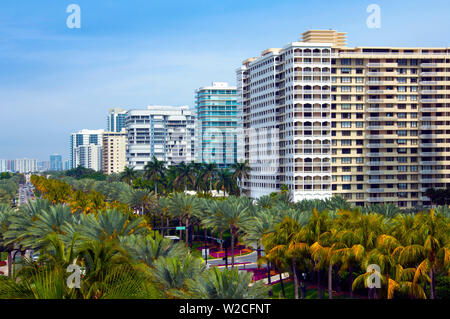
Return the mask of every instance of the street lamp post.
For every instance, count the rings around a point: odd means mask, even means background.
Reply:
[[[206,237],[204,237],[204,245],[205,259],[205,263],[207,266],[208,253],[207,248],[207,244]]]
[[[220,244],[221,242],[222,244],[223,240],[213,237],[200,235],[195,235],[192,237],[198,237],[203,238],[204,242],[205,261],[206,265],[207,263],[208,256],[207,239],[212,239],[216,241]]]

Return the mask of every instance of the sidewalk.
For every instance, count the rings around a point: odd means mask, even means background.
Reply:
[[[280,278],[279,275],[276,275],[271,277],[271,284],[275,284],[279,282],[280,281],[279,278]],[[283,280],[289,278],[289,272],[288,274],[287,272],[282,274],[282,278]],[[268,283],[268,278],[265,278],[256,282],[261,282],[265,284],[266,286]],[[253,283],[252,282],[249,286],[253,285]]]

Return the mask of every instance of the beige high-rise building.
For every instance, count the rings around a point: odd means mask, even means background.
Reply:
[[[345,47],[345,34],[329,29],[304,32],[302,42],[291,42],[283,48],[265,50],[260,57],[247,59],[237,71],[237,80],[244,130],[245,157],[253,169],[244,185],[250,196],[257,197],[279,190],[282,185],[289,186],[295,201],[307,198],[327,198],[333,195],[340,195],[358,206],[380,203],[393,203],[401,207],[411,207],[430,204],[424,193],[428,187],[442,188],[450,185],[450,48]],[[263,153],[274,154],[270,165],[264,162]],[[261,138],[263,132],[271,138]]]
[[[103,174],[122,173],[127,165],[126,151],[127,153],[127,134],[125,129],[120,132],[105,132],[103,135],[103,146],[102,167]]]

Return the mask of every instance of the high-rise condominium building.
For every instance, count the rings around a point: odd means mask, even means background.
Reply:
[[[8,172],[7,171],[7,161],[4,159],[0,159],[0,173]]]
[[[119,108],[113,108],[108,111],[110,112],[109,113],[107,119],[107,131],[110,132],[121,132],[126,126],[126,117],[127,111]]]
[[[37,171],[40,172],[46,172],[50,170],[51,161],[38,161],[37,164]]]
[[[64,170],[69,170],[71,169],[70,164],[70,160],[65,160],[63,166],[64,164]]]
[[[194,157],[194,118],[191,111],[188,106],[177,107],[171,106],[148,106],[147,109],[137,109],[128,111],[126,119],[126,128],[128,137],[127,164],[138,170],[143,169],[145,165],[155,156],[159,161],[165,161],[167,165],[175,165],[183,162],[187,163],[193,161]]]
[[[102,162],[103,160],[102,169],[104,174],[120,173],[124,170],[127,165],[126,153],[127,147],[127,134],[125,129],[123,129],[122,132],[105,132],[103,135],[103,149]]]
[[[10,171],[13,171],[11,172],[24,173],[33,173],[38,171],[38,161],[35,159],[29,159],[25,158],[23,159],[18,159],[14,160],[14,169]]]
[[[6,160],[6,171],[11,172],[15,172],[15,160]]]
[[[50,155],[50,171],[61,171],[63,170],[63,166],[62,157],[61,155]]]
[[[71,134],[70,146],[71,162],[70,167],[75,168],[79,166],[86,168],[92,169],[99,172],[102,168],[102,154],[103,136],[104,130],[89,130],[85,129],[75,133]]]
[[[238,161],[238,146],[239,134],[243,131],[240,129],[240,116],[238,116],[237,97],[236,87],[230,86],[225,82],[213,82],[211,86],[201,87],[196,91],[195,126],[195,162],[216,163],[218,167],[225,168]]]
[[[297,201],[305,198],[324,198],[337,194],[359,206],[378,203],[393,203],[401,207],[411,207],[421,204],[426,205],[430,202],[423,192],[430,187],[438,188],[450,186],[450,48],[345,47],[345,34],[330,30],[326,31],[309,31],[303,34],[303,42],[293,42],[280,49],[268,49],[259,57],[247,59],[237,71],[238,87],[245,131],[245,157],[253,168],[245,186],[250,195],[256,197],[278,190],[286,184]]]

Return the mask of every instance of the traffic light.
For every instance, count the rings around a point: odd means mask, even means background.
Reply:
[[[223,241],[223,246],[225,250],[225,257],[222,259],[225,261],[225,265],[228,270],[228,247],[232,246],[231,245],[231,240],[232,239],[228,238],[224,240]]]

